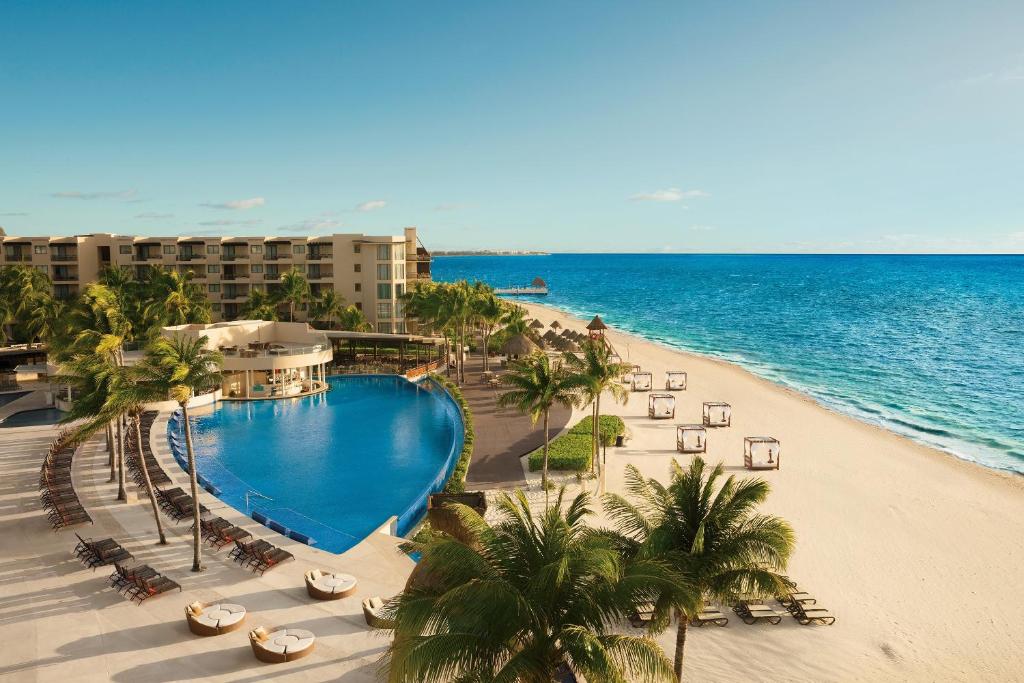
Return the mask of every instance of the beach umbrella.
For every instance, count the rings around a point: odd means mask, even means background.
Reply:
[[[545,288],[547,287],[546,283],[543,279],[538,276],[533,279],[530,286],[537,287]]]
[[[530,328],[535,329],[544,329],[545,325],[537,319],[533,319],[529,326]]]
[[[562,327],[558,320],[554,320],[550,325],[551,328],[555,330],[559,329]]]
[[[508,356],[516,356],[529,355],[538,349],[538,345],[524,335],[519,334],[510,338],[502,347],[502,351]]]
[[[602,331],[608,329],[607,326],[600,317],[599,315],[595,315],[591,322],[587,325],[587,329],[593,331]]]
[[[552,330],[547,330],[542,337],[545,341],[552,342],[552,343],[559,339],[558,335]]]

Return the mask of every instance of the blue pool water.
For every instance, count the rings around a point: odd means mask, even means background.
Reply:
[[[11,415],[0,422],[0,428],[6,428],[49,425],[55,424],[65,416],[65,413],[53,408],[45,408],[23,411]]]
[[[438,257],[432,266],[435,280],[480,279],[496,286],[527,283],[539,275],[550,285],[550,296],[534,299],[585,317],[599,312],[611,325],[672,346],[730,360],[769,379],[807,393],[828,406],[994,468],[1024,473],[1024,256],[716,255],[563,254],[532,257]]]
[[[0,407],[12,402],[26,395],[31,392],[24,391],[19,392],[15,392],[7,393],[0,394]]]
[[[254,510],[288,528],[314,538],[317,547],[333,552],[344,552],[386,522],[391,515],[399,515],[399,533],[406,533],[424,512],[427,493],[441,488],[462,448],[463,429],[459,409],[446,393],[433,383],[417,385],[395,376],[353,376],[330,379],[331,390],[325,394],[297,399],[249,402],[220,402],[210,415],[193,416],[193,437],[200,477],[222,500],[243,511]]]

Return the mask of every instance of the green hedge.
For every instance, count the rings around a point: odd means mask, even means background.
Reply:
[[[444,490],[448,493],[460,493],[465,491],[465,481],[473,453],[475,436],[472,414],[466,401],[458,385],[443,375],[434,375],[434,379],[438,381],[459,405],[462,411],[465,429],[463,449]]]
[[[582,472],[590,469],[592,458],[592,418],[588,416],[575,425],[567,432],[553,439],[549,445],[548,464],[549,470],[557,470]],[[613,444],[617,436],[625,433],[625,425],[620,417],[604,415],[599,420],[602,444]],[[539,471],[543,469],[543,447],[530,453],[528,461],[530,471]]]

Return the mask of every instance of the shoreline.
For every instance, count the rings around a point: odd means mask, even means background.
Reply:
[[[903,433],[878,422],[865,419],[839,406],[829,404],[795,383],[762,375],[741,362],[716,353],[699,351],[672,344],[664,340],[650,338],[639,332],[625,329],[609,324],[610,331],[639,343],[655,345],[669,352],[719,365],[725,368],[743,373],[772,389],[782,391],[840,418],[852,421],[858,425],[875,429],[888,436],[896,438],[941,457],[1005,479],[1020,486],[1024,491],[1024,472],[987,465],[967,455],[926,442],[908,433]],[[584,326],[589,320],[570,310],[547,304],[501,297],[507,301],[528,307],[538,307],[556,315],[560,315],[580,322]]]
[[[669,369],[688,373],[687,389],[674,393],[674,419],[650,420],[644,393],[631,393],[627,404],[602,401],[602,412],[622,417],[632,438],[625,446],[607,449],[606,491],[625,492],[627,467],[636,467],[643,476],[668,482],[673,461],[685,464],[690,458],[676,451],[676,424],[700,421],[702,401],[726,401],[733,409],[731,427],[708,429],[705,462],[722,465],[724,477],[757,477],[770,483],[771,493],[758,510],[783,517],[793,526],[798,543],[785,572],[838,619],[834,626],[800,626],[784,612],[779,626],[748,626],[733,617],[728,605],[718,605],[731,618],[726,628],[692,629],[687,638],[686,669],[691,680],[907,681],[1016,679],[1024,662],[1018,643],[1024,638],[1024,597],[1006,588],[1019,582],[1019,569],[1024,563],[1024,479],[973,463],[826,407],[806,394],[775,383],[731,362],[672,348],[611,327],[605,334],[625,360],[653,373],[655,388]],[[743,438],[752,435],[776,437],[782,445],[778,469],[750,471],[743,466]],[[556,318],[569,328],[582,329],[588,320],[544,304],[525,304],[532,316],[547,324]],[[674,649],[674,630],[656,637],[666,652]],[[600,525],[610,522],[595,502],[595,522]]]

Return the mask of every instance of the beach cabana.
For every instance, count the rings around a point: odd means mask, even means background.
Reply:
[[[529,355],[538,350],[538,346],[534,342],[524,335],[518,334],[509,339],[502,348],[503,353],[510,358],[515,358]]]
[[[650,419],[674,419],[675,415],[675,398],[672,394],[660,393],[650,393],[648,403],[648,414]]]
[[[671,370],[666,373],[665,389],[668,391],[680,391],[686,389],[687,381],[687,374],[685,371]]]
[[[630,369],[623,375],[621,381],[626,384],[631,384],[632,380],[634,374],[641,371],[641,366],[637,365],[632,365]],[[613,361],[617,363],[621,363],[621,358],[613,354]]]
[[[677,425],[677,450],[682,453],[701,453],[706,452],[707,446],[707,431],[703,425],[693,424]]]
[[[632,374],[631,383],[631,390],[636,392],[643,391],[651,391],[653,384],[653,377],[651,372],[638,372],[634,371]]]
[[[731,425],[731,407],[728,403],[720,402],[703,402],[703,424],[707,427],[727,427]]]
[[[780,453],[781,446],[778,440],[772,437],[744,437],[744,466],[748,469],[779,469]]]

